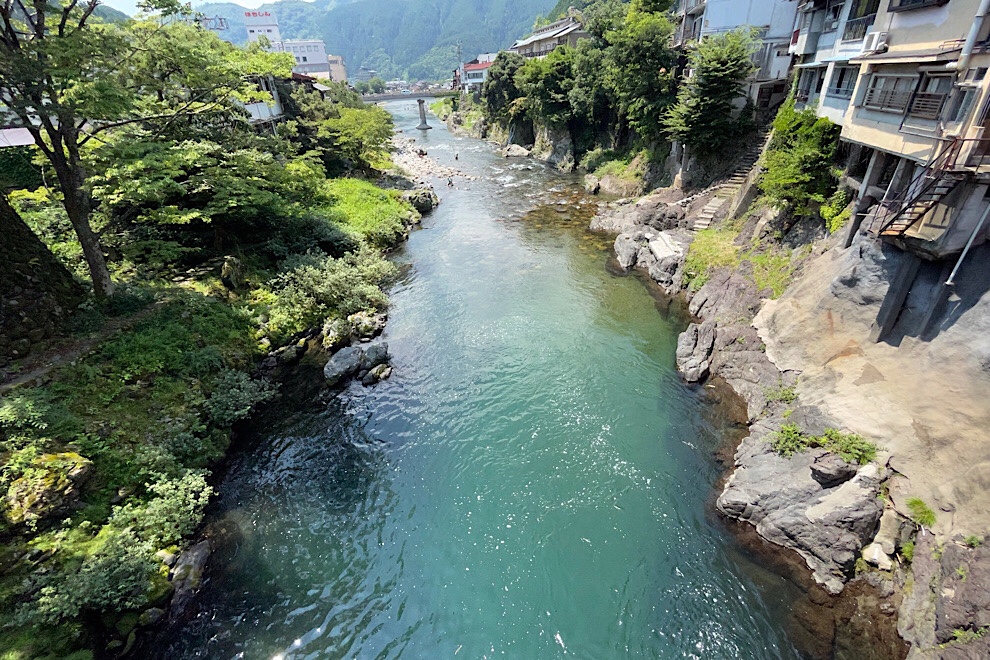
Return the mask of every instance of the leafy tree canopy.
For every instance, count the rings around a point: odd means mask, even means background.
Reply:
[[[734,118],[734,104],[744,93],[746,80],[755,69],[750,56],[756,51],[758,43],[749,30],[743,29],[711,36],[700,42],[689,58],[689,67],[694,74],[683,81],[677,100],[663,120],[667,135],[695,149],[713,152],[719,149],[738,132],[740,119]]]

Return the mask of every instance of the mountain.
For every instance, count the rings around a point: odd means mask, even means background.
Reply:
[[[247,40],[243,17],[245,11],[271,11],[277,17],[283,37],[289,39],[318,38],[325,42],[329,53],[344,55],[349,71],[353,73],[362,65],[376,70],[384,77],[407,77],[411,79],[446,79],[458,64],[457,45],[461,48],[461,60],[469,60],[481,53],[507,48],[513,41],[529,32],[537,15],[546,14],[556,0],[360,0],[349,2],[337,0],[309,2],[285,0],[249,10],[233,3],[207,3],[196,6],[196,10],[210,16],[220,16],[228,19],[231,28],[221,36],[238,44]]]

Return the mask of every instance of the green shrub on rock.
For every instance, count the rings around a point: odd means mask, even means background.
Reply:
[[[856,434],[846,434],[832,428],[827,428],[821,436],[815,436],[804,433],[795,423],[789,423],[784,425],[770,436],[771,447],[780,455],[788,457],[812,447],[819,447],[839,455],[844,460],[849,463],[865,464],[875,459],[878,449],[876,445]]]

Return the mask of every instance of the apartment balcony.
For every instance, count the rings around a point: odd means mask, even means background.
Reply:
[[[842,36],[842,41],[853,41],[863,39],[874,23],[876,16],[875,13],[863,17],[847,21],[844,28]]]
[[[911,102],[912,92],[908,91],[893,90],[878,88],[873,88],[868,90],[863,102],[864,107],[874,110],[896,113],[902,113],[908,108],[908,104]]]

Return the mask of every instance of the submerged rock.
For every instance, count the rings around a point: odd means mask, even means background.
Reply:
[[[346,379],[365,371],[362,381],[381,365],[385,365],[389,358],[387,344],[383,342],[369,346],[365,349],[359,346],[349,346],[341,349],[331,356],[330,360],[326,363],[323,373],[328,385],[333,386],[340,384]]]
[[[202,585],[204,571],[212,549],[208,540],[203,540],[187,549],[181,553],[172,571],[171,578],[174,591],[170,607],[170,613],[173,618],[181,616],[194,599],[197,592]]]

